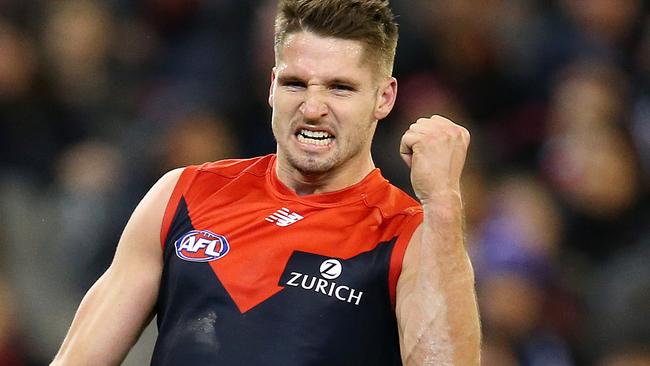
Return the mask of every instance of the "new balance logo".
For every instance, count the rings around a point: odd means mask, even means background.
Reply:
[[[304,218],[297,213],[293,212],[286,208],[282,208],[264,219],[267,221],[276,224],[277,226],[284,227],[288,226]]]

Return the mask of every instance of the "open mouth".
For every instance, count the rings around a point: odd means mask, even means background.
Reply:
[[[334,141],[335,137],[331,134],[325,131],[315,131],[304,129],[300,129],[296,134],[297,139],[300,143],[313,145],[318,146],[326,146],[330,144]]]

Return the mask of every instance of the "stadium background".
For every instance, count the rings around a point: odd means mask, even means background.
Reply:
[[[390,180],[409,192],[408,171],[397,155],[400,135],[416,117],[436,113],[448,116],[472,130],[473,140],[464,182],[468,243],[476,268],[484,338],[484,365],[650,365],[650,206],[648,186],[650,175],[650,25],[647,4],[640,0],[392,0],[401,30],[395,73],[400,82],[396,111],[380,125],[374,146],[376,163]],[[272,56],[273,1],[255,0],[82,0],[0,0],[0,325],[0,365],[43,365],[57,350],[83,293],[110,262],[120,232],[137,201],[160,175],[171,168],[203,161],[271,153],[275,148],[269,125],[270,110],[266,102]],[[155,331],[149,328],[125,365],[147,364]]]

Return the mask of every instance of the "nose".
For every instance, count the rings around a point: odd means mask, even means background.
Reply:
[[[322,98],[317,91],[308,91],[305,94],[305,98],[300,107],[300,111],[303,115],[306,120],[317,120],[327,115],[328,111],[328,108],[326,104],[322,99]]]

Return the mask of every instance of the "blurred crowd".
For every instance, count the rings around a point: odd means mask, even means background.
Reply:
[[[640,0],[391,0],[401,31],[395,70],[399,83],[398,105],[390,117],[381,122],[373,147],[376,163],[389,180],[411,194],[409,174],[398,153],[400,136],[416,118],[440,113],[471,129],[472,145],[464,179],[468,247],[475,267],[483,331],[483,365],[508,366],[633,366],[650,365],[650,17],[648,3]],[[120,232],[138,201],[161,174],[175,167],[225,158],[248,157],[274,152],[267,99],[270,71],[273,64],[272,34],[275,0],[0,0],[0,247],[0,366],[45,365],[55,354],[83,294],[110,263]],[[155,331],[150,329],[125,364],[147,364]]]

